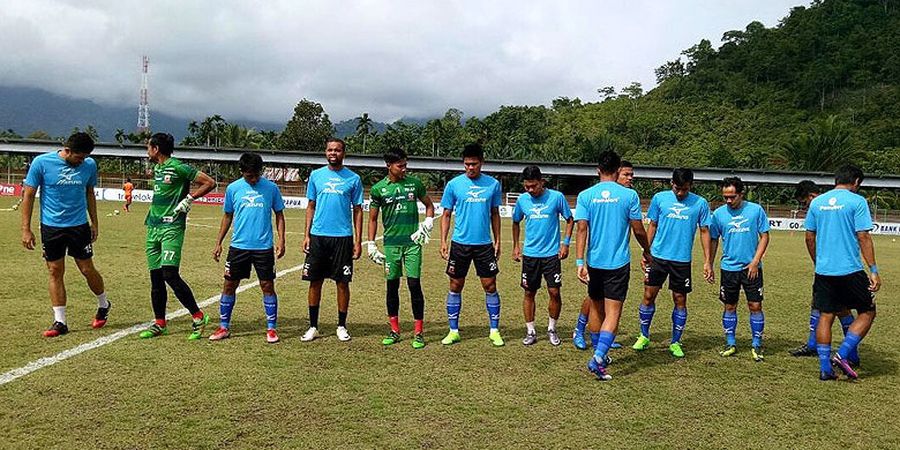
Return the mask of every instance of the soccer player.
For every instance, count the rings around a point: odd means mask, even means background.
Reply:
[[[657,193],[652,199],[647,213],[649,221],[648,236],[652,244],[651,252],[653,260],[645,269],[645,286],[643,300],[639,308],[641,332],[632,348],[641,352],[650,346],[650,327],[656,309],[655,302],[663,283],[669,278],[669,288],[672,292],[674,307],[672,314],[672,332],[669,351],[676,358],[684,357],[681,339],[687,319],[687,294],[692,291],[691,276],[691,262],[694,237],[698,227],[704,255],[703,264],[703,276],[710,283],[714,282],[714,274],[709,256],[711,246],[709,233],[710,213],[707,200],[691,192],[693,181],[693,172],[686,168],[678,168],[673,171],[670,190]]]
[[[808,337],[806,343],[788,352],[793,356],[798,357],[813,357],[817,356],[816,345],[816,332],[817,326],[820,316],[820,312],[815,306],[815,301],[812,300],[809,319],[809,328]],[[795,192],[795,198],[798,202],[800,207],[798,218],[805,218],[810,204],[821,192],[820,188],[811,180],[804,180],[799,182]],[[845,310],[837,313],[838,318],[841,325],[844,336],[846,336],[850,325],[855,319],[850,311]],[[854,354],[850,361],[854,364],[858,364],[858,358]]]
[[[99,229],[94,188],[97,181],[97,166],[95,161],[89,157],[94,148],[94,142],[88,134],[81,132],[70,135],[63,149],[38,156],[33,160],[23,184],[22,221],[22,245],[29,250],[35,249],[35,237],[31,229],[31,222],[36,193],[40,189],[40,229],[43,254],[49,273],[49,292],[54,318],[53,324],[42,334],[46,337],[56,337],[67,333],[66,309],[67,299],[64,276],[66,254],[72,257],[91,290],[97,296],[98,308],[92,322],[92,328],[101,328],[106,324],[110,307],[102,277],[93,264],[93,244],[98,237]]]
[[[147,153],[150,161],[155,163],[152,203],[145,220],[147,231],[145,247],[151,283],[151,301],[155,319],[154,323],[139,334],[139,338],[146,339],[168,334],[166,316],[167,293],[166,284],[170,287],[180,302],[192,315],[192,331],[189,335],[188,340],[199,340],[210,317],[197,306],[192,290],[180,275],[179,270],[188,214],[195,199],[204,196],[216,186],[216,182],[207,175],[173,157],[174,137],[166,133],[155,133],[147,142]],[[189,190],[193,184],[198,185],[194,191]]]
[[[283,211],[285,207],[279,188],[276,184],[260,176],[263,169],[263,160],[257,153],[243,153],[238,164],[243,177],[227,185],[223,207],[224,212],[215,248],[212,257],[218,262],[222,252],[222,242],[233,222],[234,227],[225,265],[223,290],[220,299],[220,326],[209,338],[212,342],[230,337],[230,327],[232,311],[236,300],[236,290],[241,280],[249,278],[251,266],[255,269],[263,295],[263,302],[267,324],[266,341],[271,344],[280,341],[276,331],[278,301],[274,286],[275,274],[275,260],[285,256],[285,221]],[[272,216],[273,211],[278,237],[273,249]]]
[[[303,272],[303,280],[309,281],[308,302],[310,327],[300,339],[305,342],[318,338],[318,320],[323,282],[326,277],[335,281],[337,294],[338,320],[336,335],[340,341],[348,341],[352,338],[345,325],[350,301],[350,287],[353,271],[353,261],[361,256],[362,211],[363,189],[360,176],[344,166],[345,142],[336,138],[331,138],[326,143],[325,154],[328,164],[310,173],[307,190],[308,202],[303,250],[307,254]]]
[[[388,150],[384,155],[388,175],[371,187],[367,252],[369,257],[374,263],[383,265],[386,283],[386,306],[391,332],[381,341],[386,347],[400,341],[399,308],[399,296],[400,280],[405,270],[415,325],[412,347],[419,350],[426,345],[423,334],[424,306],[425,301],[421,285],[422,249],[433,229],[434,215],[434,205],[420,180],[407,174],[407,153],[396,147]],[[379,251],[375,243],[379,210],[384,224],[384,254]],[[425,205],[425,219],[419,224],[418,200]]]
[[[547,333],[549,342],[555,346],[561,345],[556,329],[556,325],[562,306],[560,289],[562,284],[561,261],[568,257],[574,222],[569,204],[561,192],[547,188],[539,167],[533,165],[525,168],[522,175],[523,185],[526,192],[519,196],[512,215],[513,261],[522,262],[522,277],[520,285],[524,290],[523,308],[526,325],[526,335],[523,340],[524,346],[532,345],[538,341],[534,324],[535,312],[535,296],[541,285],[542,278],[546,281],[549,298],[548,311],[549,315]],[[525,237],[524,248],[519,246],[520,226],[521,221],[525,219]],[[561,216],[566,222],[566,227],[563,244],[559,242],[560,229],[559,220]]]
[[[496,285],[496,277],[499,272],[498,258],[501,252],[499,207],[501,203],[501,188],[497,179],[481,173],[485,153],[479,143],[465,145],[462,153],[465,173],[453,178],[446,186],[441,201],[443,209],[441,220],[441,256],[448,261],[446,271],[450,280],[446,306],[448,314],[449,332],[441,342],[446,346],[460,341],[458,322],[466,276],[470,266],[473,262],[485,294],[485,299],[490,325],[489,338],[493,346],[503,346],[504,342],[499,332],[500,298]],[[451,215],[455,210],[456,214],[451,242],[449,238]]]
[[[582,192],[577,197],[575,217],[577,224],[576,247],[576,266],[579,280],[588,285],[588,296],[591,301],[589,324],[594,352],[586,367],[600,380],[607,381],[612,378],[607,372],[606,368],[610,361],[607,354],[614,341],[630,279],[630,233],[634,234],[643,251],[643,260],[645,264],[650,260],[650,242],[643,226],[640,201],[636,192],[617,183],[617,174],[621,163],[619,155],[612,151],[605,151],[599,155],[598,172],[601,182]]]
[[[123,185],[125,203],[123,207],[125,212],[130,212],[130,206],[132,203],[132,194],[134,186],[129,176]]]
[[[857,346],[869,331],[876,315],[875,294],[880,288],[882,283],[876,263],[874,245],[869,232],[873,227],[870,211],[865,198],[856,194],[864,178],[863,172],[857,167],[850,165],[840,168],[835,174],[835,188],[820,195],[811,202],[805,221],[807,249],[815,267],[815,277],[813,286],[815,306],[821,314],[817,327],[817,352],[820,364],[820,379],[824,381],[836,379],[832,366],[837,367],[851,380],[859,377],[850,364],[855,357],[858,361]],[[831,355],[831,330],[836,313],[855,309],[858,315],[851,324],[836,354]],[[864,271],[859,254],[869,267],[869,275]]]
[[[584,338],[585,331],[588,321],[591,302],[590,297],[586,296],[583,301],[574,332],[573,333],[573,343],[576,348],[584,351],[587,347],[587,343]],[[632,163],[627,160],[621,160],[620,166],[616,181],[620,185],[633,190],[634,167]],[[614,350],[623,346],[618,342],[613,342],[610,347]]]
[[[726,357],[736,353],[735,330],[738,322],[736,305],[742,288],[748,301],[750,329],[752,334],[751,355],[756,362],[763,361],[762,341],[765,322],[762,309],[763,293],[763,282],[762,259],[769,241],[769,222],[765,212],[758,204],[744,200],[744,185],[741,179],[736,177],[724,178],[722,192],[725,203],[713,212],[709,229],[711,241],[710,264],[714,262],[720,236],[722,240],[722,256],[720,264],[720,300],[724,305],[722,321],[726,339],[726,345],[719,355]]]

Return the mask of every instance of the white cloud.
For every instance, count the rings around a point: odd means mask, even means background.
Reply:
[[[335,121],[353,117],[365,111],[379,120],[439,115],[452,106],[470,115],[483,115],[503,104],[547,104],[557,96],[580,97],[587,101],[597,99],[596,89],[610,84],[620,88],[635,80],[650,88],[654,83],[653,69],[705,37],[717,44],[723,32],[742,28],[755,19],[771,27],[801,0],[697,0],[671,1],[645,0],[528,2],[516,1],[286,1],[114,1],[14,0],[0,8],[0,84],[37,87],[61,94],[117,105],[136,105],[141,54],[151,57],[150,109],[192,118],[218,113],[226,117],[285,122],[299,99],[305,97],[321,102]]]

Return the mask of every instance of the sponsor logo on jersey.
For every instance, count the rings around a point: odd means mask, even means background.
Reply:
[[[58,179],[55,185],[79,185],[83,184],[82,180],[75,178],[79,175],[75,168],[66,167],[60,171],[58,175]]]
[[[345,191],[343,187],[345,183],[343,179],[336,177],[331,177],[328,181],[324,183],[327,187],[321,191],[324,193],[331,194],[338,194],[342,195]]]
[[[249,190],[241,198],[244,202],[241,203],[241,206],[248,208],[262,208],[265,206],[263,202],[257,200],[261,198],[263,195],[254,190]]]
[[[842,204],[837,204],[837,198],[835,197],[831,197],[828,201],[828,206],[819,206],[819,210],[822,211],[831,211],[843,209],[844,205]]]
[[[476,186],[470,186],[467,195],[470,197],[466,199],[466,203],[483,203],[487,201],[487,198],[481,196],[487,189],[487,188]]]
[[[740,215],[733,217],[731,222],[727,223],[733,227],[728,229],[728,233],[745,233],[750,231],[749,227],[743,225],[750,220]]]
[[[592,199],[592,203],[616,203],[620,201],[619,197],[611,197],[611,192],[607,190],[601,191],[601,198],[596,198]]]
[[[669,209],[671,212],[665,216],[669,218],[681,220],[688,220],[691,218],[687,215],[681,213],[684,211],[690,208],[682,203],[675,202]]]
[[[550,206],[546,204],[535,204],[530,210],[532,213],[527,217],[530,219],[544,219],[549,218],[549,215],[543,212]]]

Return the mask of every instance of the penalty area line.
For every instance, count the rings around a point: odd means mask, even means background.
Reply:
[[[4,385],[39,370],[53,365],[83,353],[109,344],[126,337],[137,333],[150,326],[154,322],[147,322],[130,327],[63,351],[55,355],[41,358],[31,362],[23,366],[9,371],[0,375],[0,386]],[[199,307],[203,308],[217,302],[220,297],[219,293],[198,303]],[[188,315],[187,309],[182,308],[168,314],[168,320]],[[277,278],[299,270],[304,266],[302,264],[275,273]],[[238,287],[235,292],[239,293],[260,285],[258,280],[251,283],[244,284]]]

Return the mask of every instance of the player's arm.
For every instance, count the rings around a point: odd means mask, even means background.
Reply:
[[[217,185],[214,179],[208,175],[201,171],[198,171],[197,175],[192,182],[198,187],[193,191],[189,195],[195,199],[202,197],[212,191]]]
[[[869,276],[870,280],[869,290],[876,293],[880,288],[882,283],[880,277],[876,263],[875,256],[874,245],[870,233],[867,231],[860,231],[856,233],[862,255],[870,270]]]
[[[441,247],[440,252],[443,259],[447,260],[449,257],[449,242],[448,242],[452,209],[444,208],[442,213],[441,220]]]
[[[353,259],[356,260],[360,258],[362,251],[361,245],[362,237],[362,225],[363,221],[362,214],[362,209],[361,205],[354,205],[353,208],[354,236],[354,244]]]
[[[276,258],[280,259],[284,256],[286,247],[286,222],[283,211],[275,211],[276,230],[278,234],[278,238],[275,247]]]
[[[36,192],[35,188],[28,185],[24,185],[23,188],[21,209],[22,244],[26,249],[31,250],[35,249],[35,237],[31,229],[31,223]]]
[[[719,239],[717,238],[711,238],[710,243],[709,260],[710,264],[714,264],[718,249]]]
[[[700,240],[704,255],[704,265],[703,272],[705,280],[709,283],[713,283],[715,280],[715,275],[711,260],[711,241],[710,232],[708,226],[700,226]]]
[[[587,220],[577,220],[576,237],[576,253],[575,251],[577,270],[577,275],[580,281],[587,284],[589,280],[589,274],[586,266],[584,260],[586,249],[587,239],[589,228]]]
[[[652,257],[650,253],[650,243],[652,238],[650,237],[648,232],[644,228],[642,220],[638,219],[630,220],[630,226],[635,239],[642,249],[642,268],[652,261]],[[655,222],[651,222],[651,225],[654,225],[653,229],[655,230]]]
[[[515,221],[515,219],[512,223],[512,228],[513,252],[512,259],[517,262],[521,261],[521,250],[519,245],[520,233],[520,221]]]
[[[491,207],[491,226],[493,234],[495,255],[495,258],[499,258],[501,251],[501,227],[499,209],[498,207]]]
[[[759,271],[759,266],[767,248],[770,237],[768,232],[760,233],[760,238],[753,258],[748,265],[748,277],[751,281],[757,278]]]
[[[226,212],[223,215],[220,225],[219,231],[217,237],[216,244],[213,252],[213,256],[214,260],[218,262],[222,252],[222,244],[227,233],[233,221],[233,213]]]
[[[811,230],[807,229],[805,237],[806,246],[810,257],[814,267],[816,262],[816,232]]]
[[[86,197],[88,214],[90,219],[91,237],[91,243],[95,242],[99,233],[99,225],[98,220],[96,199],[93,185],[86,186]]]
[[[429,195],[425,194],[418,199],[425,205],[425,216],[427,217],[434,218],[435,210],[433,201]]]
[[[569,216],[566,220],[566,228],[564,234],[564,239],[558,256],[560,260],[564,260],[568,257],[569,253],[569,248],[571,243],[571,239],[574,229],[575,222],[573,217]]]
[[[305,225],[304,234],[304,238],[302,246],[302,250],[305,254],[309,252],[310,239],[311,227],[314,215],[315,214],[316,202],[315,200],[310,199],[307,206],[306,210]]]

